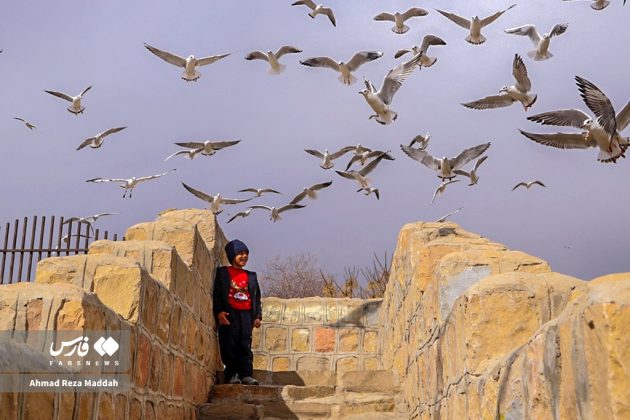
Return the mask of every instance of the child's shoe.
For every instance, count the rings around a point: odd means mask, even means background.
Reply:
[[[259,385],[259,381],[258,381],[254,378],[250,376],[247,376],[242,379],[242,383],[246,385]]]
[[[238,374],[235,374],[231,376],[228,382],[228,384],[240,384],[242,383],[240,379],[239,378]]]

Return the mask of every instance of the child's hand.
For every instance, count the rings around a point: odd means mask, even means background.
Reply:
[[[256,328],[260,328],[260,327],[262,323],[260,319],[255,319],[254,323],[254,327]]]
[[[219,313],[218,313],[217,317],[219,321],[219,324],[222,325],[227,326],[225,325],[230,325],[230,323],[227,318],[228,312],[223,311]]]

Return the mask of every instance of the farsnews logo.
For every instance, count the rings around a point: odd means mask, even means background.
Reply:
[[[51,343],[50,350],[50,355],[55,357],[60,355],[67,350],[62,356],[74,356],[75,354],[80,357],[86,356],[89,351],[89,337],[85,336],[81,336],[69,341],[62,341],[59,349],[54,349],[54,343]],[[102,336],[93,345],[94,350],[101,356],[107,355],[111,357],[113,355],[119,350],[119,343],[111,337],[106,338]]]

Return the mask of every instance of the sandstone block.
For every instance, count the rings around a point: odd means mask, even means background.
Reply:
[[[270,352],[279,353],[285,353],[287,350],[288,332],[288,328],[284,327],[268,327],[265,331],[264,346],[265,350]]]
[[[279,323],[282,317],[284,307],[284,303],[280,300],[276,298],[262,298],[263,314],[263,322],[268,323]]]
[[[269,358],[267,355],[261,354],[254,354],[253,365],[254,370],[269,370]]]
[[[326,371],[331,369],[331,361],[328,357],[310,356],[303,356],[297,359],[297,370],[304,371]]]
[[[310,352],[310,330],[306,328],[296,328],[291,331],[291,350],[294,352]]]
[[[283,314],[282,323],[285,324],[299,324],[302,318],[301,314],[302,310],[302,303],[298,301],[299,302],[294,302],[288,301],[285,305],[285,309]]]
[[[316,327],[314,330],[314,352],[334,352],[336,348],[336,330],[332,328],[326,327]]]
[[[272,360],[272,371],[286,371],[290,370],[290,358],[282,356],[278,356],[280,357],[274,357]]]
[[[360,330],[357,328],[343,328],[339,330],[339,352],[356,352],[359,347],[359,336]]]
[[[379,336],[378,331],[364,331],[363,347],[363,351],[370,353],[374,353],[378,352]]]
[[[112,395],[108,393],[102,393],[99,398],[98,405],[99,409],[98,414],[98,419],[108,420],[114,418],[114,409],[113,404]]]
[[[323,299],[312,300],[310,299],[304,301],[304,323],[309,324],[317,323],[321,323],[323,319],[324,311]]]
[[[346,357],[342,357],[337,359],[335,368],[338,373],[341,373],[351,371],[356,371],[359,369],[359,365],[358,358],[354,356],[350,356]]]

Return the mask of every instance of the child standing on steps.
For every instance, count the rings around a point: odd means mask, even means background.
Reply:
[[[248,260],[249,252],[247,246],[241,241],[236,239],[229,242],[225,247],[225,251],[231,266],[217,268],[214,285],[213,296],[213,311],[218,324],[219,342],[221,358],[225,366],[225,380],[230,384],[260,385],[258,381],[253,378],[253,354],[251,348],[253,327],[260,328],[262,320],[262,314],[261,295],[256,273],[243,269]]]

